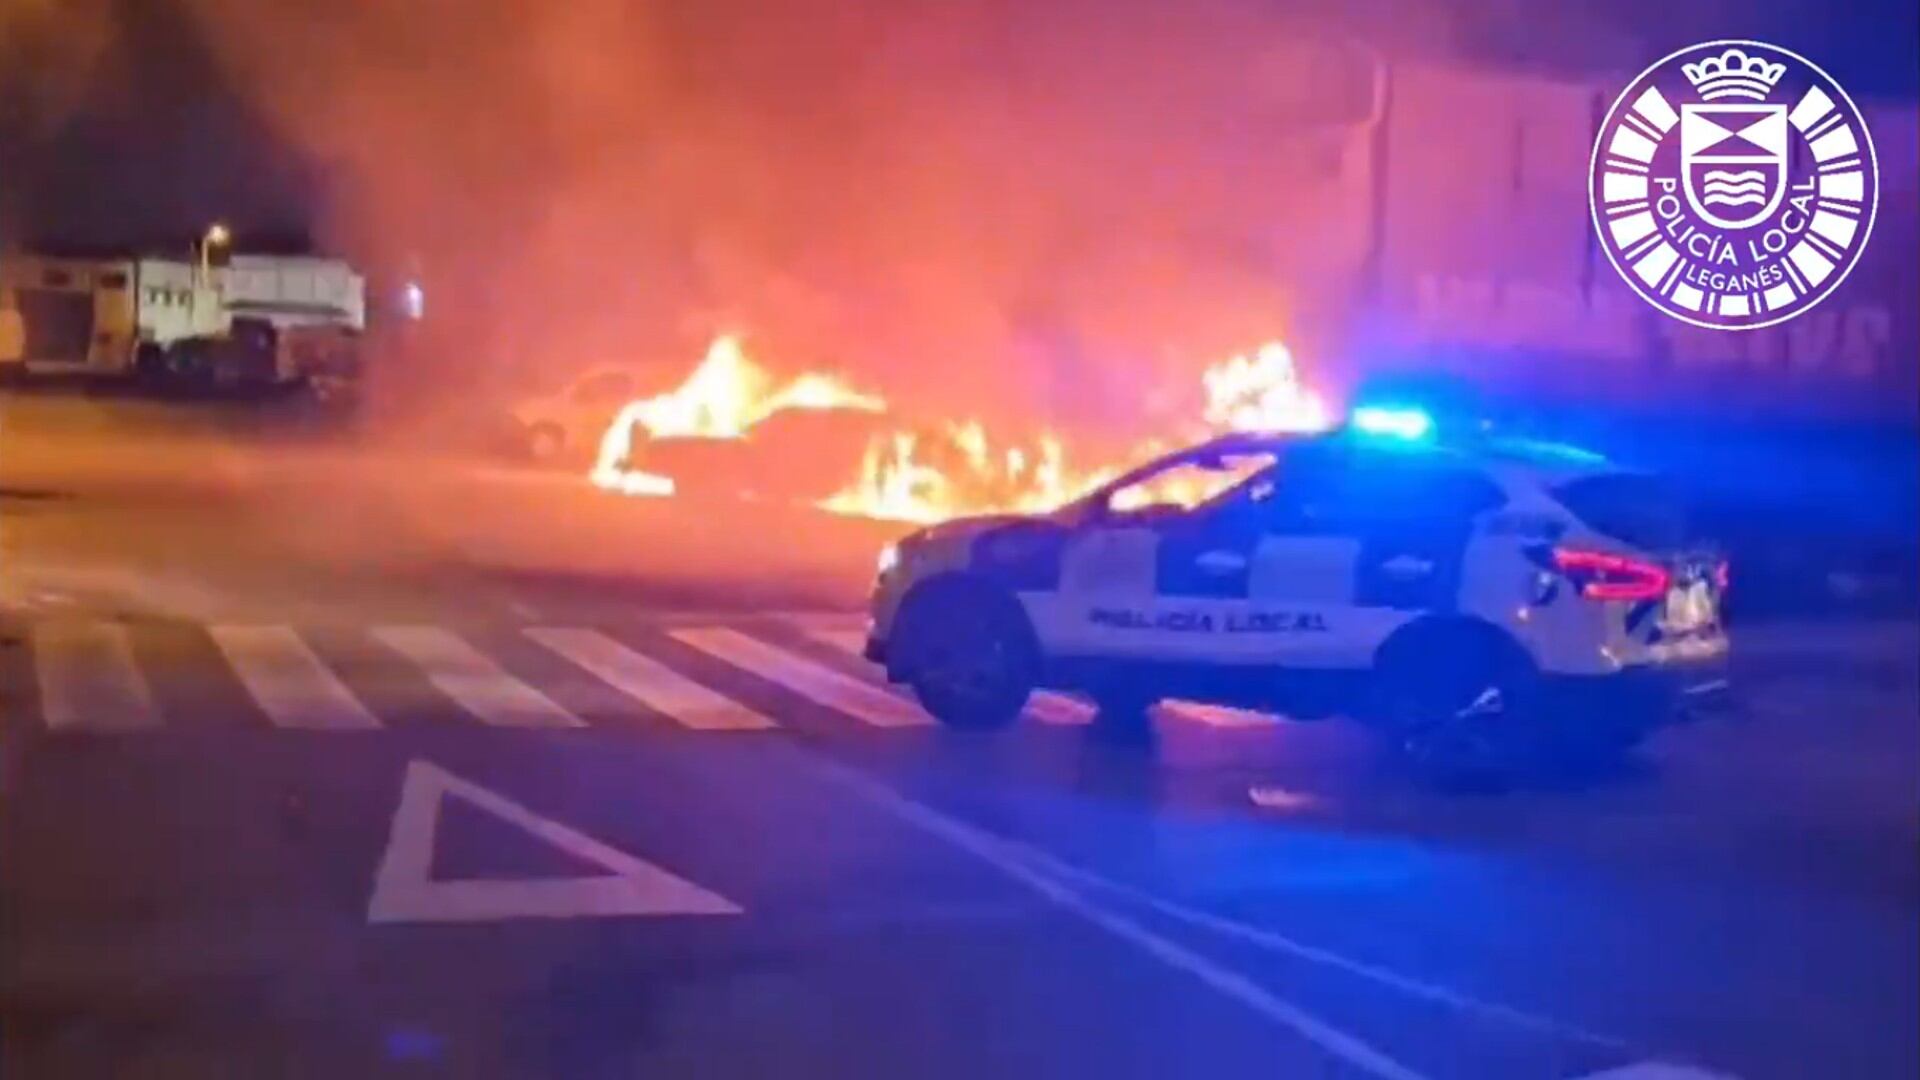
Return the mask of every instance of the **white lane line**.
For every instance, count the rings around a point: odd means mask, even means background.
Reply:
[[[808,636],[857,657],[864,657],[866,638],[865,631],[858,629],[848,629],[816,628],[807,631]]]
[[[673,629],[667,632],[672,638],[751,673],[780,684],[802,696],[876,726],[897,727],[930,725],[935,722],[923,710],[898,696],[800,656],[726,627]]]
[[[379,721],[291,628],[281,626],[209,626],[208,633],[246,689],[274,724],[282,727],[317,729],[375,729],[382,726]]]
[[[1096,710],[1090,705],[1054,691],[1036,691],[1024,711],[1026,716],[1041,723],[1064,725],[1084,725],[1092,722]],[[866,637],[864,630],[847,630],[821,629],[809,631],[808,636],[858,657],[863,655]]]
[[[528,628],[523,633],[637,701],[687,727],[699,729],[763,730],[777,726],[771,719],[680,674],[597,631],[585,628]]]
[[[1632,1049],[1627,1041],[1509,1006],[1482,1000],[1443,986],[1406,977],[1390,970],[1300,942],[1270,930],[1165,899],[1138,888],[1072,865],[1031,845],[1007,839],[1000,842],[1004,848],[1040,870],[1070,882],[1097,889],[1172,919],[1274,952],[1344,972],[1402,994],[1520,1028],[1620,1051]]]
[[[815,757],[809,760],[827,777],[902,822],[981,859],[1012,880],[1077,917],[1289,1029],[1358,1072],[1385,1080],[1423,1080],[1423,1075],[1403,1065],[1358,1037],[1332,1026],[1238,974],[1123,915],[1098,906],[1053,877],[1039,871],[1009,851],[1007,843],[986,832],[905,797],[855,770]]]
[[[157,727],[161,723],[151,691],[136,664],[127,630],[118,624],[59,620],[36,625],[31,636],[44,720],[50,729],[65,730],[131,731]]]
[[[429,626],[385,626],[372,628],[371,635],[415,664],[435,687],[486,724],[514,727],[582,727],[581,720],[532,687],[505,671],[459,636],[441,628]]]

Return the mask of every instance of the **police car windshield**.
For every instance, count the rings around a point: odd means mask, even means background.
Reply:
[[[1257,476],[1272,471],[1277,456],[1268,450],[1179,456],[1168,459],[1159,467],[1153,467],[1109,490],[1104,501],[1105,510],[1115,514],[1136,513],[1156,508],[1190,510],[1215,504],[1227,499]]]

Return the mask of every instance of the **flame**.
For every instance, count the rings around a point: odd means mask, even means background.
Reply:
[[[1060,436],[1044,431],[1027,441],[997,442],[978,419],[917,428],[904,427],[873,437],[850,483],[819,504],[829,512],[925,524],[972,512],[1036,513],[1051,510],[1111,481],[1129,464],[1163,454],[1177,445],[1234,431],[1305,432],[1325,429],[1330,421],[1324,402],[1300,381],[1290,350],[1276,341],[1209,366],[1200,376],[1205,398],[1199,421],[1178,433],[1179,441],[1153,437],[1135,442],[1121,462],[1073,463]],[[635,468],[634,432],[643,430],[648,437],[740,438],[761,421],[781,410],[843,408],[884,413],[884,399],[854,390],[831,376],[811,372],[781,385],[746,357],[735,337],[718,338],[701,364],[676,391],[629,404],[605,435],[593,477],[595,484],[630,495],[672,495],[673,479]],[[1248,461],[1243,468],[1174,474],[1119,494],[1120,509],[1165,502],[1190,507],[1248,476],[1261,463]]]
[[[1293,358],[1286,346],[1276,341],[1264,344],[1251,355],[1236,355],[1210,367],[1201,375],[1207,398],[1204,419],[1218,431],[1305,432],[1324,430],[1330,423],[1326,407],[1319,397],[1301,385]]]
[[[642,431],[649,438],[740,439],[757,424],[777,412],[790,409],[845,409],[882,413],[887,405],[881,397],[854,390],[835,376],[809,372],[783,384],[749,358],[736,335],[722,335],[711,343],[701,364],[675,390],[625,405],[603,436],[591,478],[596,485],[628,495],[666,496],[675,493],[673,479],[636,468],[635,434]]]
[[[1034,513],[1053,509],[1119,475],[1119,467],[1072,468],[1067,464],[1065,447],[1057,436],[1044,432],[1029,445],[1009,445],[997,451],[984,426],[976,419],[949,425],[929,437],[925,433],[901,431],[877,437],[869,444],[857,477],[847,487],[822,502],[822,507],[836,513],[927,524],[963,513],[999,512]]]
[[[944,436],[959,459],[959,469],[923,451],[929,441],[907,432],[877,439],[869,446],[858,476],[849,486],[823,502],[822,507],[838,513],[927,524],[967,513],[999,512],[1026,513],[1050,511],[1120,476],[1122,465],[1070,466],[1062,442],[1052,434],[1042,434],[1033,447],[1010,445],[996,455],[983,425],[971,420],[948,426]],[[1276,341],[1209,366],[1200,376],[1205,395],[1203,422],[1182,433],[1192,442],[1235,431],[1289,433],[1325,430],[1331,422],[1324,401],[1301,383],[1293,358],[1284,344]],[[1116,493],[1116,509],[1134,509],[1161,502],[1190,508],[1250,476],[1263,462],[1249,461],[1225,470],[1180,472]],[[1130,462],[1146,461],[1173,448],[1165,440],[1147,439],[1134,444],[1126,458]]]

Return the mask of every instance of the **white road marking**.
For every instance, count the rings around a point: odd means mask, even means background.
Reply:
[[[291,628],[279,626],[210,626],[207,631],[251,696],[275,724],[281,727],[323,729],[376,729],[382,725]]]
[[[1025,711],[1027,715],[1043,723],[1059,725],[1084,725],[1093,723],[1098,709],[1093,705],[1064,694],[1052,691],[1037,691],[1030,699]]]
[[[1089,705],[1066,695],[1050,691],[1037,691],[1032,696],[1025,710],[1025,715],[1042,723],[1066,725],[1078,725],[1090,723],[1093,719],[1095,710]],[[832,629],[809,630],[808,636],[857,656],[863,656],[866,637],[864,630]]]
[[[863,631],[870,621],[870,616],[864,612],[816,610],[812,611],[792,611],[769,613],[771,617],[778,618],[805,629],[842,629],[857,633]]]
[[[777,726],[771,719],[696,682],[594,630],[563,628],[528,628],[524,633],[637,701],[687,727],[699,729],[765,729]]]
[[[1422,1075],[1396,1061],[1362,1039],[1330,1025],[1246,978],[1121,914],[1100,907],[1052,877],[1037,870],[1009,851],[1009,845],[993,835],[903,796],[867,776],[840,765],[814,757],[814,764],[823,774],[904,823],[971,854],[1048,901],[1169,966],[1190,975],[1216,991],[1285,1026],[1358,1072],[1387,1080],[1423,1080]]]
[[[384,626],[371,629],[372,636],[416,664],[435,687],[488,725],[524,727],[581,727],[582,721],[537,690],[508,673],[453,632],[430,626]]]
[[[1627,1041],[1505,1005],[1481,1000],[1443,986],[1417,980],[1298,941],[1272,931],[1161,898],[1143,890],[1069,864],[1029,844],[1008,840],[1000,842],[1006,849],[1046,873],[1105,892],[1173,920],[1367,980],[1405,995],[1526,1029],[1614,1050],[1631,1050]]]
[[[1167,716],[1215,727],[1230,728],[1269,727],[1275,724],[1275,718],[1269,715],[1248,710],[1197,702],[1175,700],[1162,703],[1158,708]]]
[[[808,636],[858,657],[863,657],[867,635],[864,630],[847,628],[815,628],[807,631]]]
[[[409,763],[387,846],[377,872],[367,914],[368,922],[479,922],[531,917],[544,918],[739,914],[742,909],[732,901],[594,839],[566,825],[541,816],[514,801],[419,759]],[[460,798],[579,859],[608,869],[607,876],[548,879],[479,879],[436,881],[429,878],[440,804],[448,796]]]
[[[36,624],[31,637],[44,720],[50,729],[67,730],[131,731],[158,727],[161,720],[150,690],[136,664],[126,628],[112,623],[59,620]]]
[[[931,725],[934,720],[910,702],[860,680],[726,627],[673,629],[667,632],[672,638],[754,674],[780,684],[802,696],[877,726],[894,727]]]

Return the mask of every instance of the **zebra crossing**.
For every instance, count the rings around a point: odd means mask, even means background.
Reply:
[[[29,627],[22,643],[32,662],[0,670],[0,725],[16,728],[36,722],[53,733],[123,734],[175,728],[181,719],[157,687],[167,680],[222,687],[246,699],[237,711],[275,729],[342,733],[376,731],[416,721],[424,713],[486,727],[565,730],[626,721],[703,732],[773,731],[793,726],[795,712],[828,717],[859,729],[912,730],[938,726],[903,689],[887,685],[877,668],[861,658],[863,631],[799,618],[639,630],[599,627],[529,626],[478,631],[426,624],[314,629],[282,625],[125,624],[111,621],[49,620]],[[1042,691],[1032,697],[1023,720],[1045,726],[1086,725],[1094,719],[1093,705],[1069,695]],[[1272,719],[1231,709],[1174,702],[1162,708],[1162,719],[1216,727],[1243,727]],[[163,663],[153,658],[156,638],[184,638]],[[31,693],[4,684],[30,679]],[[589,697],[603,704],[590,709],[577,703]],[[198,657],[182,668],[178,654]]]

